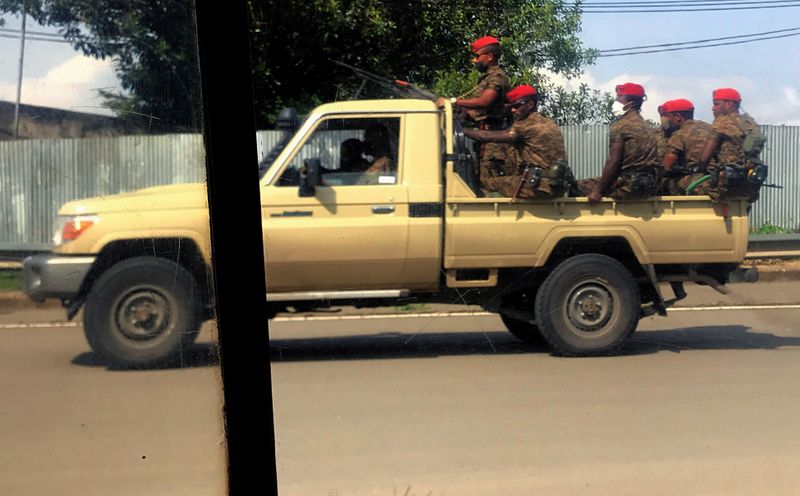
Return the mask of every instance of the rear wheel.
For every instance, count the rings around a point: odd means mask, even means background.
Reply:
[[[558,265],[545,280],[537,294],[535,307],[536,321],[542,335],[557,354],[572,356],[584,356],[610,354],[618,351],[634,331],[638,323],[640,304],[638,289],[635,280],[628,270],[615,259],[603,255],[585,254],[570,258]]]
[[[168,361],[194,342],[202,322],[202,304],[196,281],[183,267],[165,259],[154,257],[137,257],[120,262],[105,272],[96,282],[89,293],[84,310],[84,331],[90,345],[95,352],[114,364],[129,367],[140,367]]]
[[[506,314],[501,313],[500,316],[504,324],[510,333],[520,340],[532,344],[542,344],[544,341],[540,332],[535,323],[512,317]]]

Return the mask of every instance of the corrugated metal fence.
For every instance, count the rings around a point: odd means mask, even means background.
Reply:
[[[177,135],[53,140],[32,140],[0,142],[0,251],[23,251],[47,249],[50,244],[54,215],[61,204],[77,198],[106,195],[165,184],[203,181],[205,177],[204,152],[201,134],[181,134]],[[800,229],[800,127],[762,126],[768,142],[761,158],[770,165],[770,182],[784,185],[784,190],[762,188],[761,200],[755,204],[752,214],[752,226],[757,229],[768,223],[791,230]],[[570,126],[563,128],[570,162],[578,178],[598,175],[607,154],[607,126]],[[259,157],[263,157],[282,135],[277,131],[260,131],[256,139]]]

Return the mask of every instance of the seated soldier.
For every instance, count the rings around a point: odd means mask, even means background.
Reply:
[[[652,130],[640,115],[641,107],[646,95],[643,86],[633,83],[626,83],[616,87],[616,101],[623,105],[624,114],[611,125],[609,153],[600,177],[578,180],[578,187],[588,198],[589,202],[599,202],[605,194],[617,200],[645,198],[655,194],[659,185],[657,147],[656,139]]]
[[[359,139],[352,138],[344,141],[340,147],[340,165],[339,172],[350,173],[358,173],[366,171],[370,164],[362,157],[364,145]]]
[[[505,168],[508,174],[503,176],[483,178],[482,190],[491,193],[499,193],[504,196],[543,199],[564,196],[564,178],[555,174],[566,172],[566,154],[563,136],[559,127],[554,121],[537,112],[538,96],[536,89],[528,85],[521,85],[510,91],[506,96],[511,105],[511,111],[514,122],[510,129],[504,130],[464,130],[465,135],[480,142],[487,143],[507,143],[506,151]]]
[[[705,141],[710,134],[710,124],[694,119],[694,107],[691,101],[684,99],[678,99],[665,102],[658,110],[661,117],[661,127],[671,134],[667,144],[667,150],[662,160],[662,164],[664,171],[664,179],[662,185],[662,194],[673,195],[685,195],[688,187],[692,184],[694,175],[700,172],[699,167],[700,155]]]
[[[385,125],[379,124],[375,124],[368,127],[365,131],[363,145],[364,149],[364,153],[373,157],[372,162],[365,172],[374,174],[378,173],[387,174],[394,174],[396,167],[391,151],[390,136],[389,132]]]
[[[704,145],[701,153],[700,164],[701,169],[708,172],[710,179],[698,193],[708,194],[715,201],[728,197],[748,197],[751,203],[758,199],[761,183],[749,181],[749,175],[755,168],[764,167],[758,156],[766,141],[752,117],[740,114],[741,96],[737,90],[730,88],[723,88],[712,91],[712,112],[715,118],[711,126],[711,132]],[[728,177],[729,173],[739,176],[738,178]]]

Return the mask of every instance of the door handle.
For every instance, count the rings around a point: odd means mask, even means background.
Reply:
[[[313,211],[285,211],[281,213],[271,213],[270,216],[273,217],[308,217],[313,216]]]
[[[392,205],[379,205],[377,206],[373,206],[372,208],[372,212],[376,214],[389,214],[394,212],[396,208]]]

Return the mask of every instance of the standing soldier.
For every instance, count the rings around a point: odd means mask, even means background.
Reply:
[[[751,202],[756,200],[763,178],[758,172],[758,167],[764,167],[757,157],[764,146],[765,140],[756,123],[749,115],[740,115],[741,96],[737,90],[730,88],[720,88],[712,93],[712,112],[715,118],[711,128],[711,134],[706,141],[701,153],[700,166],[704,172],[707,168],[711,178],[704,192],[708,194],[716,201],[729,196],[748,196]],[[761,180],[750,181],[750,175],[754,175]]]
[[[707,123],[694,119],[694,107],[691,101],[684,99],[678,99],[665,102],[658,110],[661,117],[661,128],[670,133],[666,152],[662,159],[662,164],[664,171],[664,179],[662,186],[663,193],[671,195],[684,195],[688,186],[692,184],[694,175],[700,173],[699,165],[702,148],[711,131],[711,126]]]
[[[473,55],[473,64],[482,75],[475,87],[462,97],[449,99],[456,109],[462,109],[469,118],[474,121],[480,130],[498,130],[503,129],[507,114],[504,103],[506,95],[510,88],[510,81],[504,70],[499,64],[501,49],[499,41],[495,38],[490,36],[484,36],[471,44]],[[504,172],[502,168],[505,157],[504,147],[496,143],[488,143],[481,147],[480,158],[480,180],[484,193],[491,192],[482,185],[488,184],[490,178],[501,176]],[[440,97],[437,101],[437,105],[443,106],[445,99]]]
[[[568,180],[565,176],[567,172],[565,144],[561,130],[555,122],[537,112],[538,96],[536,89],[528,85],[521,85],[508,92],[507,98],[511,105],[511,111],[514,122],[510,129],[504,130],[465,130],[465,135],[482,143],[507,143],[506,168],[509,172],[508,176],[489,178],[487,188],[506,196],[545,199],[562,196]]]
[[[659,185],[657,146],[653,131],[640,115],[641,106],[646,96],[643,86],[633,83],[625,83],[616,87],[616,100],[623,104],[624,114],[611,125],[609,153],[600,177],[588,179],[578,180],[578,187],[590,202],[599,202],[605,194],[617,200],[644,198],[654,195]]]

